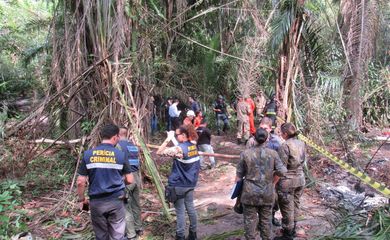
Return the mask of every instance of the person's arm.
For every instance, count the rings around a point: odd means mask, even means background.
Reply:
[[[166,148],[168,144],[174,137],[175,132],[174,131],[170,131],[167,133],[167,137],[164,141],[160,146],[157,151],[158,156],[159,155],[162,155],[162,153]]]
[[[240,155],[240,160],[238,164],[237,163],[236,172],[235,182],[237,182],[241,180],[242,180],[246,173],[244,157],[244,155],[242,152]]]
[[[285,166],[287,166],[289,155],[289,149],[288,147],[285,143],[281,145],[278,150],[278,154],[281,161]]]
[[[279,176],[276,178],[274,176],[274,182],[279,180],[279,177],[283,177],[287,172],[288,171],[286,167],[283,163],[281,159],[280,159],[278,154],[275,151],[274,158],[275,159],[274,166],[274,172],[275,176]]]
[[[84,202],[86,199],[84,195],[87,183],[87,178],[89,177],[80,175],[77,178],[77,187],[78,201],[80,202]]]

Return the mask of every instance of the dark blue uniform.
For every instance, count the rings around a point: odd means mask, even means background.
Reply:
[[[101,144],[95,148],[85,151],[78,173],[83,176],[88,176],[89,180],[89,190],[91,217],[93,227],[97,240],[104,239],[123,239],[125,228],[125,211],[123,199],[125,186],[123,179],[123,175],[131,173],[130,167],[129,163],[125,160],[125,154],[110,144]]]
[[[125,140],[120,140],[118,143],[117,148],[121,150],[121,151],[125,153],[125,159],[127,159],[130,165],[130,168],[132,172],[138,171],[139,169],[140,164],[139,157],[139,152],[138,147],[133,144],[132,142]]]
[[[200,168],[200,160],[196,146],[190,142],[185,142],[178,145],[182,150],[183,154],[183,159],[174,158],[171,174],[168,179],[169,186],[182,187],[190,187],[194,188],[197,182]]]

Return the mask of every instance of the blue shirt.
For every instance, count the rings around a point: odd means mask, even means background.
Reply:
[[[125,159],[125,154],[121,151],[110,144],[103,143],[95,148],[85,151],[83,157],[78,173],[83,176],[88,176],[89,180],[89,193],[90,199],[108,199],[117,198],[120,196],[124,195],[125,184],[122,175],[131,173],[129,164]]]
[[[200,165],[198,152],[196,147],[193,143],[189,142],[180,143],[178,146],[182,149],[183,155],[182,159],[175,158],[173,162],[172,170],[170,175],[168,178],[168,185],[176,187],[195,187],[197,183],[200,169]]]
[[[276,150],[277,152],[281,145],[281,139],[275,134],[270,134],[270,136],[266,144],[266,147],[270,149]]]
[[[134,145],[131,141],[125,140],[120,140],[117,145],[117,148],[123,152],[125,153],[125,159],[127,159],[130,165],[130,168],[132,172],[138,171],[139,169],[140,164],[139,157],[139,151],[138,147]]]

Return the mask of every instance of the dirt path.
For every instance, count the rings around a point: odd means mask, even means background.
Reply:
[[[235,201],[230,199],[230,193],[234,182],[236,166],[238,160],[231,160],[217,159],[217,168],[213,169],[208,169],[201,172],[200,176],[200,180],[195,191],[195,205],[199,206],[198,211],[200,218],[198,229],[200,239],[204,239],[211,236],[241,230],[239,235],[226,238],[229,239],[245,239],[242,235],[243,223],[243,216],[232,211]],[[305,237],[295,239],[310,239],[314,236],[327,232],[332,229],[331,225],[326,221],[326,217],[329,213],[325,207],[320,205],[321,201],[317,194],[313,193],[310,189],[306,189],[302,199],[302,212],[301,219],[298,224],[299,228],[303,230],[299,231],[305,234]],[[244,145],[237,145],[229,141],[225,141],[220,137],[213,137],[213,143],[214,147],[217,152],[223,152],[226,154],[237,154],[244,149]],[[280,227],[278,228],[274,227],[275,234],[278,235],[280,231]],[[277,218],[281,218],[280,212],[277,212]]]

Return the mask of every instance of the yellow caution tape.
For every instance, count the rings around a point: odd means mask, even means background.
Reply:
[[[303,141],[308,145],[316,150],[337,164],[348,172],[352,174],[368,185],[370,186],[380,193],[389,198],[390,196],[390,189],[388,188],[383,184],[376,181],[362,172],[343,161],[332,154],[323,148],[319,146],[309,139],[303,135],[299,133],[298,138]]]

